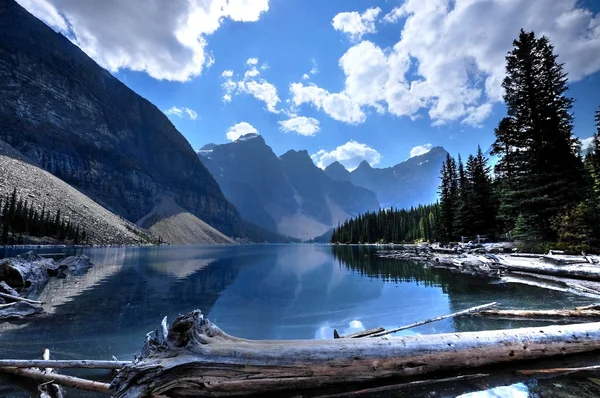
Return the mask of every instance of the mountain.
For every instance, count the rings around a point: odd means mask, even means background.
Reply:
[[[85,229],[90,244],[111,245],[140,244],[154,243],[156,239],[152,234],[145,230],[140,229],[130,222],[110,212],[83,194],[48,172],[41,169],[11,146],[0,140],[0,196],[4,198],[11,194],[15,188],[19,196],[27,199],[29,203],[41,214],[43,207],[53,215],[60,209],[62,214],[73,224]],[[52,243],[43,239],[38,243]],[[34,239],[30,243],[37,243]]]
[[[138,221],[137,225],[142,228],[146,228],[156,235],[159,236],[167,243],[179,245],[190,244],[235,244],[236,242],[201,220],[186,210],[179,206],[170,198],[165,198],[146,216]]]
[[[157,107],[138,95],[98,65],[68,39],[50,28],[27,12],[13,0],[0,0],[0,139],[11,145],[37,165],[63,180],[111,211],[131,221],[135,222],[147,216],[166,198],[170,198],[179,206],[228,235],[234,234],[241,221],[239,213],[226,199],[208,170],[204,167],[187,141]]]
[[[355,170],[348,172],[339,162],[334,162],[325,169],[325,173],[331,178],[341,181],[349,181],[355,185],[375,192],[380,204],[384,208],[394,207],[399,208],[407,208],[421,204],[428,204],[436,201],[440,170],[447,153],[443,147],[433,147],[430,151],[422,155],[413,157],[392,167],[386,168],[373,168],[365,161],[361,162]]]
[[[335,161],[324,169],[326,175],[333,180],[342,181],[350,181],[350,173],[342,164],[337,161]]]
[[[306,240],[322,234],[341,221],[369,210],[377,210],[379,206],[374,193],[345,181],[335,181],[328,177],[323,170],[317,168],[306,151],[289,151],[278,158],[260,135],[249,134],[231,143],[220,145],[209,144],[198,151],[199,157],[218,182],[226,197],[237,207],[244,218],[272,231],[297,238]]]

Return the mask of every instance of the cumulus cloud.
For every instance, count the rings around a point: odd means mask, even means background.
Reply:
[[[259,134],[258,130],[250,124],[246,122],[240,122],[229,128],[226,134],[227,139],[231,141],[235,141],[242,136],[248,134]]]
[[[317,108],[322,110],[334,119],[340,121],[351,124],[357,124],[362,123],[366,120],[366,116],[360,107],[358,103],[353,102],[351,98],[344,93],[331,93],[324,89],[312,84],[306,86],[302,83],[294,83],[290,85],[290,91],[292,95],[292,101],[295,107],[304,104],[311,104]]]
[[[428,143],[426,144],[413,147],[410,151],[410,158],[428,153],[431,149],[432,147],[432,143]]]
[[[179,118],[183,118],[186,117],[193,121],[197,120],[198,116],[197,112],[187,107],[182,107],[172,106],[172,107],[164,112],[166,114],[171,116],[175,116]]]
[[[359,143],[353,140],[352,140],[330,151],[321,150],[311,156],[312,159],[317,166],[323,169],[335,161],[339,162],[343,165],[350,171],[355,170],[362,161],[366,161],[372,166],[373,166],[381,162],[381,155],[374,149],[365,144]]]
[[[265,103],[268,111],[272,113],[280,113],[277,107],[280,101],[276,87],[265,79],[259,78],[260,72],[257,68],[258,62],[258,58],[249,58],[245,63],[249,67],[244,74],[244,79],[237,81],[233,81],[233,71],[227,70],[221,75],[224,79],[222,86],[225,92],[223,99],[224,102],[231,102],[233,95],[248,94]],[[262,64],[261,71],[269,67],[263,68],[266,64]]]
[[[17,0],[20,4],[33,14],[54,28],[69,35],[78,46],[103,67],[113,72],[123,69],[145,72],[154,78],[176,81],[186,81],[201,74],[204,69],[214,63],[214,58],[206,52],[207,38],[218,29],[226,19],[238,22],[256,22],[269,8],[268,0],[245,1],[241,0],[215,0],[157,1],[149,3],[144,0],[103,0],[101,8],[93,1],[67,0]]]
[[[351,47],[338,61],[345,77],[344,87],[338,94],[358,108],[356,115],[371,107],[380,113],[416,118],[425,110],[435,126],[455,122],[479,127],[492,112],[494,104],[502,102],[503,91],[501,84],[505,74],[505,57],[521,28],[535,31],[538,36],[547,35],[551,40],[572,82],[600,70],[600,14],[587,10],[575,0],[549,2],[545,0],[498,0],[476,1],[454,0],[407,0],[384,17],[382,21],[400,23],[400,39],[392,48],[383,48],[369,41],[363,41]],[[323,105],[323,98],[333,94],[315,86],[309,86],[315,100],[309,101],[335,118]],[[364,121],[366,117],[354,118],[356,124]],[[294,83],[291,87],[302,88],[302,83]],[[305,99],[306,88],[291,95],[302,93]]]
[[[334,29],[345,33],[353,40],[359,40],[364,34],[376,33],[375,23],[379,14],[382,10],[378,8],[369,8],[362,14],[355,11],[351,12],[343,12],[338,14],[333,18],[332,23]]]
[[[320,130],[320,126],[319,121],[313,118],[301,116],[296,116],[284,121],[279,121],[280,130],[284,132],[289,132],[294,131],[301,135],[308,136],[313,136]]]

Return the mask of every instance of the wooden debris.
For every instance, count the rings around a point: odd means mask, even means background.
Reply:
[[[575,310],[579,311],[584,310],[600,310],[600,304],[593,304],[591,305],[579,307],[575,307]]]
[[[535,376],[550,375],[567,374],[580,372],[591,371],[596,371],[600,370],[600,365],[594,365],[592,366],[581,367],[571,368],[557,368],[545,369],[523,370],[517,370],[516,373],[523,376]]]
[[[111,392],[115,398],[131,398],[159,394],[167,396],[232,396],[273,394],[364,382],[387,380],[396,377],[414,376],[528,359],[535,359],[600,350],[600,323],[579,324],[506,330],[358,339],[267,341],[246,340],[228,335],[202,316],[199,310],[186,315],[177,317],[171,326],[165,339],[161,329],[148,339],[137,360],[120,371],[111,384]]]
[[[44,304],[40,301],[32,300],[28,299],[18,296],[16,296],[0,292],[0,297],[10,300],[16,301],[20,301],[25,302],[31,304],[40,305]]]
[[[370,329],[358,332],[343,336],[339,336],[336,338],[357,338],[366,337],[374,334],[377,333],[385,331],[384,327],[380,327],[378,328]]]
[[[0,309],[2,309],[10,307],[16,304],[16,302],[11,302],[13,303],[0,304]]]
[[[343,393],[339,393],[332,395],[322,395],[315,397],[318,398],[351,397],[364,394],[372,394],[382,392],[399,390],[424,386],[428,385],[445,383],[468,380],[486,377],[490,374],[472,374],[470,375],[463,375],[452,377],[436,379],[421,380],[398,384],[364,389]]]
[[[486,304],[474,307],[461,311],[451,314],[437,317],[407,325],[392,329],[381,331],[383,332],[373,333],[368,336],[373,337],[379,337],[394,333],[400,331],[413,328],[419,326],[433,322],[439,321],[445,319],[462,315],[476,313],[485,309],[485,308],[489,308],[497,304],[496,302]]]
[[[0,368],[0,372],[31,379],[36,381],[45,382],[50,382],[64,386],[77,388],[83,390],[104,393],[109,393],[109,389],[110,385],[105,383],[70,376],[51,373],[45,373],[38,370],[4,367]]]
[[[585,310],[578,310],[573,310],[488,310],[480,311],[478,315],[505,318],[567,318],[571,317],[576,318],[600,318],[600,311],[591,309]]]
[[[94,360],[24,360],[4,359],[0,359],[0,367],[29,368],[54,368],[58,369],[63,368],[75,368],[98,369],[120,369],[132,363],[129,361],[116,361]]]

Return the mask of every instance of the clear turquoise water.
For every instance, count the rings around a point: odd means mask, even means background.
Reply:
[[[44,348],[49,348],[55,359],[130,359],[142,346],[146,333],[155,329],[163,317],[173,320],[176,315],[198,309],[229,334],[252,339],[311,339],[332,338],[334,327],[342,334],[375,327],[394,327],[494,301],[507,307],[544,308],[564,308],[589,303],[589,299],[523,285],[499,284],[483,279],[454,274],[441,270],[426,270],[418,263],[378,258],[373,247],[333,247],[325,245],[251,245],[247,246],[181,246],[36,250],[41,254],[58,257],[75,253],[86,253],[97,266],[83,276],[66,279],[52,279],[42,296],[48,315],[28,322],[0,324],[0,358],[39,358]],[[429,324],[403,332],[424,334],[506,328],[544,324],[540,322],[533,323],[485,320],[475,317],[463,317]],[[0,396],[24,397],[32,395],[5,379],[0,379]],[[0,256],[13,256],[23,250],[1,251]],[[88,396],[83,393],[70,391],[69,397]],[[107,376],[84,372],[79,374],[91,377]]]

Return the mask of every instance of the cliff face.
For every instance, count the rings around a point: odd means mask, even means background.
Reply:
[[[237,211],[224,197],[218,185],[200,161],[190,145],[158,108],[131,90],[98,65],[65,37],[55,32],[30,14],[12,0],[0,0],[0,138],[19,150],[36,164],[77,188],[110,210],[134,222],[145,216],[165,197],[172,197],[177,204],[227,234],[232,234],[240,220]]]
[[[289,151],[278,158],[260,135],[246,135],[234,142],[221,145],[208,145],[199,151],[199,157],[216,178],[228,199],[235,204],[244,218],[271,231],[303,240],[310,239],[322,234],[341,221],[367,211],[378,210],[379,206],[375,194],[367,189],[355,186],[347,181],[334,181],[315,165],[306,151]]]

